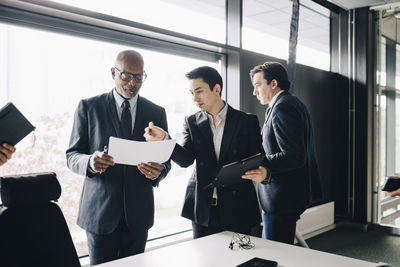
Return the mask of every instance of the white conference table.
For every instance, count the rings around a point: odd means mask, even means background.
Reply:
[[[168,266],[175,267],[179,266],[198,267],[233,267],[242,263],[254,257],[258,257],[270,260],[277,261],[279,267],[377,267],[376,263],[369,262],[310,249],[263,239],[251,236],[251,240],[256,246],[249,250],[244,250],[238,249],[232,250],[228,248],[230,242],[232,237],[232,232],[223,232],[209,236],[176,244],[129,257],[102,264],[95,266],[104,267],[161,267]]]

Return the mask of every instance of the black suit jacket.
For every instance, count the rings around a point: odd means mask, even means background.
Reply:
[[[78,225],[92,233],[99,234],[112,233],[119,223],[124,210],[128,227],[132,229],[148,229],[153,225],[154,217],[154,205],[153,186],[157,185],[159,181],[165,177],[170,169],[170,161],[164,164],[165,168],[159,177],[154,180],[149,180],[140,172],[136,166],[132,166],[117,164],[108,168],[104,173],[92,173],[89,168],[89,157],[96,151],[102,151],[104,146],[108,144],[110,136],[122,137],[114,98],[112,92],[81,100],[75,113],[73,127],[69,147],[66,153],[68,167],[74,172],[85,176],[78,216]],[[139,96],[137,102],[137,108],[132,140],[145,141],[143,135],[145,127],[152,121],[164,129],[168,128],[165,109]]]
[[[227,164],[247,157],[263,151],[261,143],[261,138],[259,125],[257,117],[234,109],[228,106],[227,114],[220,151],[219,161],[217,161],[214,148],[212,133],[208,117],[204,112],[198,112],[190,116],[185,118],[182,144],[175,146],[171,159],[181,166],[186,167],[196,161],[195,169],[188,183],[181,215],[203,226],[208,226],[213,188],[203,190],[215,177],[221,167]],[[223,228],[230,230],[236,231],[253,226],[261,221],[259,207],[253,183],[249,180],[243,180],[239,183],[230,187],[217,187],[218,199],[218,206],[220,214],[220,222]]]
[[[321,198],[321,189],[320,180],[316,158],[312,123],[310,115],[305,105],[296,97],[292,95],[287,91],[283,91],[277,98],[268,115],[265,121],[262,132],[263,136],[263,145],[266,155],[266,159],[264,164],[271,173],[272,179],[270,184],[259,184],[259,197],[263,210],[269,214],[296,214],[300,215],[311,201]]]

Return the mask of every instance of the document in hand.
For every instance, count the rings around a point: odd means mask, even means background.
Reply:
[[[135,141],[123,139],[111,136],[109,140],[108,153],[110,155],[114,158],[114,162],[118,164],[135,165],[135,166],[141,163],[146,163],[151,162],[162,163],[168,161],[172,153],[175,146],[176,140],[171,140],[148,142]]]
[[[220,186],[228,186],[232,185],[241,181],[241,177],[246,171],[258,168],[262,162],[265,156],[262,152],[236,162],[231,163],[223,166],[218,173],[215,179],[207,186],[203,189],[208,189],[208,188]]]
[[[15,106],[13,103],[10,102],[4,106],[0,111],[0,144],[7,143],[14,146],[20,141],[27,135],[35,129],[35,128],[26,118]]]

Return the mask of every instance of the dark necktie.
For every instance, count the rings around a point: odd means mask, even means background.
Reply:
[[[121,120],[120,124],[122,136],[125,139],[130,139],[132,131],[132,117],[130,109],[130,105],[128,100],[124,100],[123,104],[123,108],[121,116]]]

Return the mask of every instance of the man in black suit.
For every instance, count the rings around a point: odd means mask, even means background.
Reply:
[[[245,158],[263,151],[261,143],[260,129],[257,117],[234,109],[221,99],[222,85],[222,78],[216,70],[207,66],[194,69],[185,76],[189,79],[190,92],[193,96],[193,100],[201,111],[185,118],[183,134],[183,141],[175,146],[171,159],[182,167],[188,167],[196,161],[196,167],[188,183],[181,216],[192,220],[194,239],[218,232],[228,230],[249,234],[252,227],[258,224],[261,220],[255,189],[252,182],[244,180],[230,187],[205,188],[215,177],[223,165]],[[150,124],[145,133],[146,140],[150,141],[161,140],[167,137],[167,133],[160,128]]]
[[[15,151],[16,150],[15,147],[9,144],[5,143],[3,143],[0,147],[0,166],[1,166],[6,163],[10,158],[11,160],[12,155]]]
[[[259,197],[263,211],[263,219],[264,225],[263,238],[292,244],[295,236],[296,222],[311,201],[321,197],[320,179],[316,162],[316,158],[312,123],[310,115],[306,107],[299,99],[288,92],[290,84],[288,80],[286,69],[278,62],[267,62],[253,68],[250,72],[252,83],[254,87],[253,93],[263,105],[269,104],[264,125],[262,130],[263,140],[263,145],[266,155],[266,159],[263,164],[264,167],[246,172],[243,178],[250,179],[258,182]]]
[[[90,260],[93,265],[143,252],[147,239],[148,229],[153,225],[154,217],[154,202],[153,189],[167,174],[170,169],[170,162],[163,164],[151,163],[134,166],[115,164],[112,157],[102,150],[108,144],[110,136],[114,136],[139,141],[145,140],[142,134],[149,122],[153,121],[167,129],[166,112],[163,108],[138,95],[145,77],[143,57],[137,51],[127,50],[119,53],[114,66],[110,70],[115,83],[115,88],[110,92],[81,100],[75,113],[74,122],[69,147],[66,153],[68,167],[74,172],[85,176],[77,223],[87,232]]]

